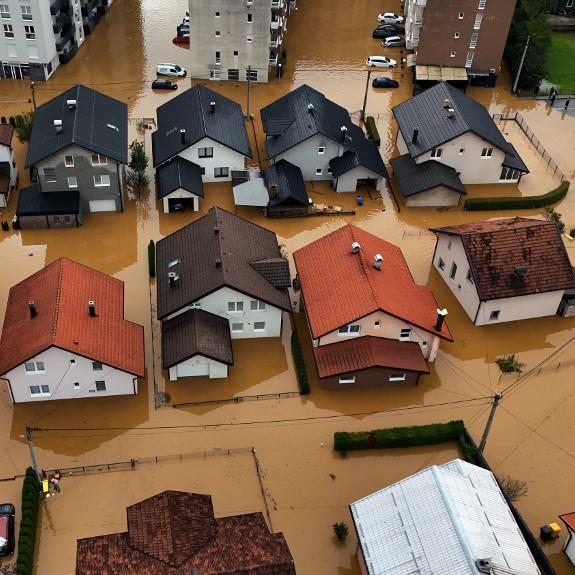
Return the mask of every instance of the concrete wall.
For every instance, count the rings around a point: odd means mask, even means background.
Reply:
[[[335,181],[334,187],[337,192],[355,192],[357,188],[357,181],[361,179],[376,179],[376,190],[381,191],[384,184],[384,178],[381,176],[362,166],[358,166],[337,178]]]
[[[92,152],[78,146],[72,145],[42,160],[35,165],[38,172],[38,180],[43,192],[60,191],[65,191],[69,189],[76,189],[80,191],[82,213],[90,212],[89,201],[94,200],[114,200],[116,204],[116,210],[121,211],[123,207],[122,192],[118,170],[123,168],[114,160],[108,157],[106,165],[100,165],[92,166],[91,159]],[[95,187],[93,177],[96,175],[108,175],[110,179],[110,187]],[[44,174],[44,168],[55,168],[57,181],[52,183],[46,181]],[[69,188],[67,178],[75,175],[78,184],[78,188]],[[74,161],[74,167],[65,167],[65,156],[73,155]]]
[[[199,211],[199,197],[192,193],[187,191],[180,188],[162,199],[163,209],[164,213],[169,213],[169,199],[193,199],[193,211]]]
[[[418,194],[404,198],[404,202],[407,207],[432,207],[457,206],[461,199],[461,194],[445,186],[436,186],[436,187]]]
[[[376,367],[358,371],[341,376],[337,376],[322,378],[320,381],[323,388],[332,390],[336,389],[365,388],[396,387],[400,387],[416,385],[418,381],[419,374],[414,372],[387,369]],[[355,377],[355,383],[339,383],[340,377]],[[405,375],[405,381],[390,381],[390,377]]]
[[[103,370],[94,370],[91,360],[56,347],[52,347],[28,360],[44,362],[45,368],[45,373],[31,375],[26,373],[23,364],[8,372],[5,376],[9,381],[15,403],[37,401],[118,395],[125,395],[137,393],[137,383],[134,383],[134,376],[109,366],[103,365]],[[50,389],[50,396],[31,396],[29,386],[48,385]],[[96,392],[95,381],[102,380],[106,382],[106,391]],[[74,388],[74,383],[79,383],[79,388]],[[75,364],[71,364],[71,360],[75,360]]]
[[[169,369],[169,373],[170,381],[176,381],[178,378],[189,377],[185,374],[189,373],[189,368],[200,364],[208,366],[210,379],[219,378],[228,378],[228,365],[200,355],[195,356]]]

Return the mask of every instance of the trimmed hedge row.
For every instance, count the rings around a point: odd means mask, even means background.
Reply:
[[[40,490],[41,486],[36,473],[30,466],[26,471],[22,491],[22,500],[21,519],[18,542],[18,552],[16,564],[16,575],[31,575],[33,571],[36,536],[40,497]]]
[[[310,388],[307,373],[305,366],[301,344],[297,332],[293,330],[291,338],[291,346],[298,383],[299,390],[302,395],[306,395],[310,393]]]
[[[543,195],[527,197],[518,197],[470,198],[465,201],[464,210],[469,211],[494,210],[525,209],[531,209],[543,207],[556,203],[565,197],[569,188],[569,181],[563,181],[557,188]]]
[[[464,422],[460,420],[455,420],[448,423],[441,423],[418,426],[400,427],[373,430],[368,432],[334,432],[334,450],[344,453],[351,450],[357,450],[387,448],[420,446],[459,440],[464,430]]]
[[[368,137],[372,141],[379,147],[381,142],[378,130],[373,116],[367,116],[365,120],[365,125]]]
[[[148,252],[149,274],[150,279],[156,277],[156,265],[155,246],[154,241],[150,240],[148,247]]]

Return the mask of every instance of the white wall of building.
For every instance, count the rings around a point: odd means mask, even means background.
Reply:
[[[405,205],[408,207],[433,207],[456,206],[458,205],[461,199],[461,194],[445,186],[437,186],[433,188],[412,196],[410,196],[404,199]]]
[[[164,213],[169,213],[169,199],[193,199],[193,211],[199,211],[199,197],[186,190],[181,188],[176,190],[163,198],[162,200]]]
[[[170,380],[175,381],[179,378],[194,376],[198,375],[198,368],[206,367],[207,375],[210,379],[221,378],[227,378],[228,374],[228,365],[214,360],[201,355],[197,355],[170,368],[169,371]]]
[[[203,182],[231,181],[231,170],[244,170],[245,162],[245,157],[241,154],[227,147],[208,138],[204,138],[183,151],[178,155],[206,169],[205,174],[201,177]],[[200,159],[198,149],[208,147],[213,148],[213,157]],[[228,167],[228,177],[214,177],[214,168]]]
[[[564,548],[564,551],[570,560],[573,565],[575,565],[575,537],[573,533],[568,530],[569,536]]]
[[[367,179],[377,179],[376,188],[379,192],[383,189],[384,181],[383,177],[362,166],[357,166],[334,180],[334,187],[337,192],[355,192],[357,188],[357,184],[358,180]]]
[[[8,146],[0,145],[0,163],[9,163],[10,167],[10,187],[15,187],[18,176],[18,172],[16,164],[14,158],[13,149]],[[6,195],[0,193],[0,207],[6,207],[8,202],[10,192]]]

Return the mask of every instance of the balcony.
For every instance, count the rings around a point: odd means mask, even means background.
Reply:
[[[270,52],[269,59],[269,65],[272,66],[277,66],[279,57],[279,54],[277,53]]]
[[[272,30],[277,30],[283,26],[283,18],[279,17],[281,18],[276,18],[272,19],[270,25]]]
[[[406,45],[407,49],[412,49],[418,46],[419,44],[419,36],[413,36],[415,37],[407,38],[406,41]]]
[[[423,24],[423,19],[420,17],[416,17],[414,20],[414,25],[418,27],[421,27]]]
[[[278,48],[281,44],[281,38],[272,38],[270,41],[269,47],[272,48]]]
[[[272,0],[271,5],[272,10],[283,10],[285,7],[285,0]]]
[[[417,6],[424,7],[426,7],[427,3],[427,0],[416,0],[416,2]]]
[[[57,17],[53,17],[53,30],[55,34],[64,31],[70,27],[72,23],[72,19],[70,14],[60,12]]]

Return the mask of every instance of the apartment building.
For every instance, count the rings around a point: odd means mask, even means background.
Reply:
[[[516,0],[440,0],[406,0],[405,6],[406,42],[407,49],[414,49],[416,65],[426,65],[456,68],[465,68],[472,84],[494,86],[499,72],[505,45],[515,6]]]
[[[0,78],[47,80],[61,63],[67,63],[94,28],[111,3],[109,0],[0,0]]]
[[[270,69],[275,70],[281,62],[281,48],[284,36],[287,30],[287,15],[295,6],[295,1],[283,0],[214,0],[210,2],[203,0],[190,0],[189,6],[190,24],[190,48],[191,62],[189,69],[192,77],[217,80],[248,81],[267,82]]]

